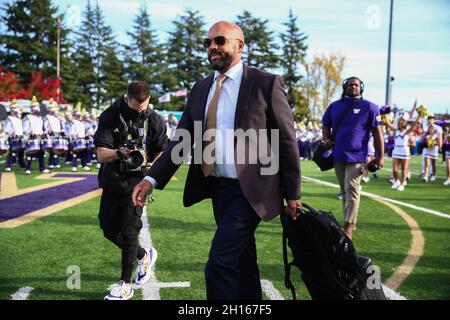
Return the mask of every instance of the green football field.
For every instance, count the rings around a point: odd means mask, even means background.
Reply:
[[[103,299],[109,285],[116,283],[120,274],[120,251],[102,236],[97,219],[99,201],[97,197],[14,228],[0,228],[0,299],[8,299],[21,288],[33,288],[28,296],[30,300],[51,299]],[[362,197],[357,229],[353,238],[358,254],[369,256],[380,269],[383,282],[402,271],[401,267],[406,257],[418,261],[407,273],[395,291],[406,299],[450,299],[450,187],[444,187],[445,167],[439,163],[436,181],[425,183],[418,176],[420,169],[419,159],[412,159],[412,179],[403,192],[390,189],[388,169],[379,171],[378,177],[363,185],[363,191],[399,201],[396,206],[404,211],[418,226],[412,231],[406,220],[391,208],[366,196]],[[189,208],[182,207],[182,195],[188,166],[182,166],[164,191],[155,191],[155,202],[148,206],[149,229],[152,242],[159,254],[153,281],[153,293],[157,293],[161,299],[205,299],[204,267],[215,228],[210,202],[206,201]],[[290,291],[284,287],[284,270],[282,257],[281,230],[279,217],[269,222],[262,222],[256,231],[261,279],[267,280],[285,299],[291,299]],[[331,211],[342,222],[341,201],[336,198],[339,189],[331,186],[304,180],[302,184],[302,200],[318,209]],[[302,161],[302,175],[335,184],[336,180],[332,171],[321,173],[311,161]],[[22,171],[15,169],[18,190],[40,185],[43,189],[53,179],[36,180],[37,172],[27,177]],[[311,299],[300,279],[299,270],[293,270],[292,276],[300,299]],[[419,256],[412,248],[418,245],[412,240],[419,232],[423,237],[422,252]],[[79,287],[73,285],[73,270],[79,270]],[[142,299],[146,297],[142,290],[136,289],[134,299]],[[447,215],[442,217],[431,213],[436,211]],[[68,172],[70,168],[66,167],[57,172]],[[385,167],[390,168],[391,164],[387,159]]]

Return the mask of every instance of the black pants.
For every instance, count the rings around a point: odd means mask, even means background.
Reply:
[[[99,216],[100,227],[103,231],[105,237],[119,247],[122,251],[122,270],[121,279],[130,284],[134,264],[136,259],[142,259],[145,254],[145,250],[139,246],[138,241],[139,232],[142,227],[141,217],[143,212],[141,207],[134,206],[131,199],[131,195],[122,195],[110,192],[104,190],[101,197]]]
[[[253,209],[243,194],[238,181],[230,179],[211,178],[210,183],[214,215],[217,227],[209,254],[209,259],[205,267],[205,275],[207,294],[207,300],[261,300],[262,296],[254,233],[261,219]]]

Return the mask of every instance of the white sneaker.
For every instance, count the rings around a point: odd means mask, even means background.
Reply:
[[[430,181],[434,182],[435,180],[436,182],[436,176],[434,175],[430,177]]]
[[[127,283],[125,283],[122,279],[117,285],[112,288],[109,294],[104,297],[104,300],[127,300],[133,297],[134,291],[131,284]]]
[[[365,183],[368,183],[370,181],[370,177],[366,176],[363,176],[362,179]]]
[[[3,170],[6,172],[11,172],[11,168],[9,167],[7,167]]]
[[[91,171],[91,170],[88,166],[84,166],[83,169],[85,171]]]
[[[30,170],[26,170],[25,173],[26,175],[30,175],[31,173],[31,171]]]
[[[50,173],[50,170],[46,169],[45,169],[40,172],[45,174],[46,173]]]
[[[152,270],[152,268],[154,265],[157,259],[158,255],[156,249],[152,248],[147,248],[145,249],[146,253],[146,255],[143,259],[139,260],[138,261],[138,266],[135,279],[135,283],[138,285],[142,285],[146,283],[150,278]]]
[[[100,162],[99,164],[98,162],[96,165],[96,169],[97,167],[99,169],[101,166]]]
[[[55,168],[60,169],[61,167],[61,165],[57,164],[55,167]]]
[[[442,184],[445,186],[446,186],[450,185],[450,179],[448,179]]]
[[[404,191],[405,189],[404,185],[402,184],[400,184],[397,189],[399,191]]]
[[[73,172],[77,172],[77,167],[72,167],[71,171]]]
[[[391,187],[391,189],[397,189],[400,185],[399,181],[394,181]]]
[[[428,176],[425,176],[421,179],[425,182],[428,182]]]
[[[53,165],[49,165],[48,167],[49,169],[53,169],[55,167]]]

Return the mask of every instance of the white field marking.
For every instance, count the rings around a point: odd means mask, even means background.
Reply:
[[[20,288],[18,291],[11,295],[11,300],[28,300],[30,293],[34,288],[30,287],[22,287],[24,288]]]
[[[445,213],[438,211],[417,206],[411,204],[396,200],[384,197],[370,193],[362,191],[361,190],[361,195],[362,195],[376,199],[378,199],[386,201],[406,207],[419,211],[420,211],[437,216],[445,218],[450,219],[450,214]],[[340,188],[339,185],[332,183],[313,178],[302,176],[302,179],[324,185],[336,188]]]
[[[382,284],[382,288],[384,292],[386,297],[390,300],[408,300],[407,298],[401,295],[395,291],[386,286],[387,285]]]
[[[190,282],[158,282],[155,272],[156,264],[153,267],[152,274],[149,281],[143,285],[139,286],[142,290],[142,296],[143,300],[161,300],[160,293],[160,288],[175,287],[190,287]],[[145,205],[143,208],[143,213],[141,218],[142,222],[142,228],[140,232],[139,239],[140,245],[145,248],[152,247],[152,242],[150,232],[150,225],[148,221],[147,212],[147,208]]]
[[[271,281],[265,279],[261,279],[261,286],[263,291],[266,295],[269,300],[285,300],[281,293],[274,287]]]
[[[154,264],[152,272],[152,276],[148,282],[141,286],[142,288],[142,296],[143,300],[161,300],[159,290],[158,283],[155,272],[155,268],[156,264]],[[142,247],[147,248],[153,247],[150,232],[150,226],[148,221],[147,212],[147,206],[143,206],[143,213],[141,218],[142,224],[142,228],[140,232],[139,238],[139,242]]]

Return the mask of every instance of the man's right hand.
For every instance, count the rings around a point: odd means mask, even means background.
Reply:
[[[148,194],[152,192],[153,188],[153,186],[148,180],[144,179],[141,182],[135,186],[132,195],[132,200],[134,205],[143,207],[145,205],[145,201]]]

